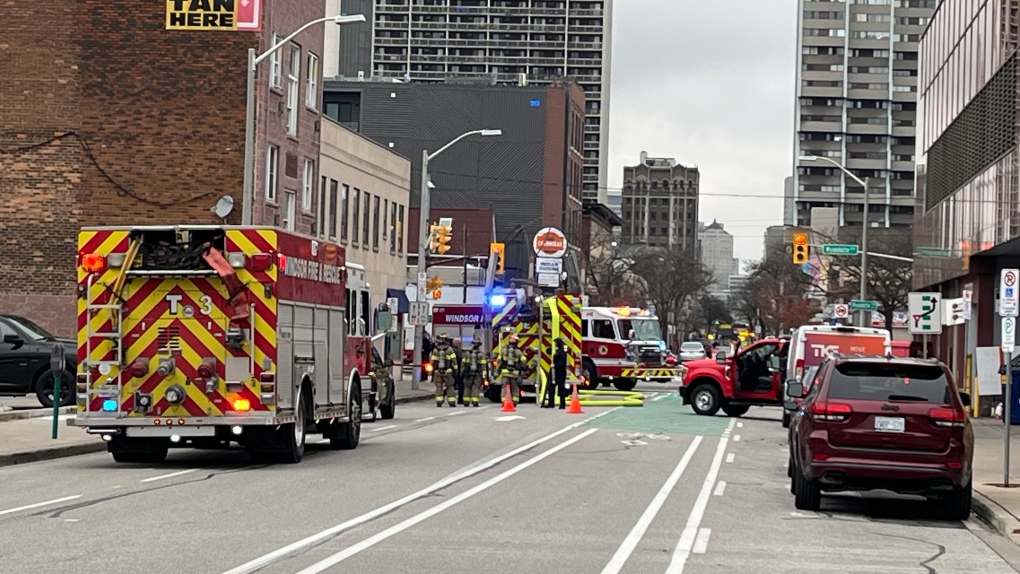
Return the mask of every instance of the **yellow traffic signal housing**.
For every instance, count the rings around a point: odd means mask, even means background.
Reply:
[[[440,255],[444,255],[451,250],[452,234],[452,228],[445,225],[439,225],[437,231],[437,238],[436,240],[437,244],[435,252]]]
[[[795,233],[793,236],[793,251],[792,255],[793,263],[800,265],[808,262],[810,256],[809,253],[809,242],[807,233]]]
[[[435,223],[431,223],[428,238],[428,252],[436,253],[439,245],[438,241],[439,233],[439,225]]]
[[[496,254],[496,269],[495,273],[502,276],[505,272],[505,243],[490,243],[490,253]]]
[[[441,278],[437,277],[433,277],[426,280],[426,289],[432,291],[436,291],[440,290],[442,286],[442,282]]]

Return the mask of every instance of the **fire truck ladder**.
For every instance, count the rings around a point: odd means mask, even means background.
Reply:
[[[94,304],[93,290],[96,274],[90,275],[87,288],[86,355],[86,362],[88,367],[100,367],[104,365],[123,367],[124,358],[123,325],[124,301],[122,293],[130,268],[138,254],[141,242],[137,239],[133,239],[129,245],[124,261],[118,274],[112,285],[104,286],[110,294],[109,303],[101,304]],[[116,354],[111,360],[92,361],[93,345],[93,337],[111,341],[115,344]],[[92,322],[95,317],[106,311],[110,312],[111,331],[106,332],[94,331]],[[118,376],[118,388],[122,384]],[[89,393],[93,394],[91,387]]]

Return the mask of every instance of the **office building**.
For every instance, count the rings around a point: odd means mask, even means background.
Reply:
[[[860,226],[863,218],[863,190],[858,183],[828,161],[802,161],[801,156],[821,156],[839,163],[863,180],[870,177],[869,224],[887,227],[909,227],[913,220],[915,125],[917,103],[918,42],[936,6],[938,0],[858,0],[854,2],[823,2],[800,0],[798,16],[798,50],[796,58],[796,96],[793,191],[796,210],[794,225],[809,226],[812,207],[838,207],[840,226]]]
[[[623,216],[623,240],[628,243],[697,250],[698,245],[698,195],[700,174],[697,167],[688,167],[678,164],[674,158],[650,158],[646,152],[641,152],[640,164],[624,168],[624,183],[622,196]]]
[[[502,135],[493,137],[471,136],[456,143],[429,162],[429,177],[435,188],[431,194],[431,208],[492,208],[495,212],[497,238],[508,241],[506,252],[507,266],[526,274],[532,253],[531,240],[539,229],[549,226],[562,230],[572,246],[580,245],[583,159],[580,153],[584,120],[584,93],[575,82],[564,81],[549,85],[501,86],[424,83],[355,82],[329,80],[325,81],[324,114],[412,161],[411,206],[419,205],[422,151],[434,152],[462,134],[484,128],[502,129]]]
[[[365,13],[372,25],[327,27],[326,45],[330,48],[325,75],[349,79],[378,79],[418,82],[484,81],[496,84],[549,84],[571,76],[583,89],[587,98],[583,138],[583,200],[607,203],[607,183],[609,99],[613,0],[600,0],[408,0],[342,0],[344,13]],[[327,14],[335,14],[341,0],[327,0]]]
[[[711,271],[713,278],[713,283],[708,291],[724,291],[728,289],[728,278],[732,275],[739,275],[739,259],[733,257],[734,249],[734,237],[724,229],[724,225],[715,220],[707,226],[699,223],[698,235],[701,246],[701,260],[703,265]]]
[[[979,347],[997,346],[1001,343],[997,302],[1001,268],[1017,267],[1016,253],[1020,253],[1020,209],[1017,202],[1017,183],[1020,173],[1018,113],[1018,52],[1017,25],[1020,9],[1016,0],[990,0],[983,2],[943,2],[921,40],[919,121],[917,176],[917,212],[914,231],[913,289],[939,291],[944,299],[961,297],[968,290],[972,298],[971,318],[962,325],[946,327],[935,339],[934,355],[952,367],[962,381],[967,358]],[[991,406],[982,400],[983,413]]]

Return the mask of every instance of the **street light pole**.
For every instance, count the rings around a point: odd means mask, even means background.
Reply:
[[[420,210],[417,264],[417,293],[419,297],[423,291],[423,283],[422,274],[427,272],[426,257],[426,250],[430,212],[430,197],[428,167],[430,161],[464,138],[474,135],[489,136],[500,136],[503,132],[499,129],[482,129],[465,132],[431,154],[427,150],[423,150],[422,159],[420,189]],[[412,390],[419,390],[422,378],[424,325],[415,325],[414,334],[415,341],[414,346],[413,361],[414,369],[412,379]]]
[[[830,158],[822,156],[805,155],[798,158],[803,161],[809,161],[824,160],[837,167],[863,187],[864,194],[862,224],[861,247],[860,291],[859,296],[861,301],[867,300],[867,283],[868,245],[867,241],[868,219],[870,204],[870,178],[861,179],[841,164]],[[861,310],[859,317],[859,326],[866,327],[868,312]]]
[[[254,199],[253,186],[254,174],[255,100],[255,74],[258,64],[277,51],[288,44],[297,36],[310,27],[325,22],[333,21],[338,25],[349,23],[365,22],[367,18],[362,14],[345,16],[341,15],[320,18],[307,23],[260,55],[256,55],[255,48],[249,48],[247,62],[245,138],[242,210],[242,225],[252,225]]]

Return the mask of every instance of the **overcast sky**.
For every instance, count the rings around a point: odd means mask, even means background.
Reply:
[[[699,166],[701,178],[700,220],[707,223],[717,218],[734,237],[735,255],[743,260],[762,258],[764,228],[782,223],[782,199],[784,178],[791,174],[796,53],[796,0],[616,0],[614,8],[610,118],[609,189],[621,189],[623,165],[637,165],[641,150],[653,157],[674,157],[680,164]]]

